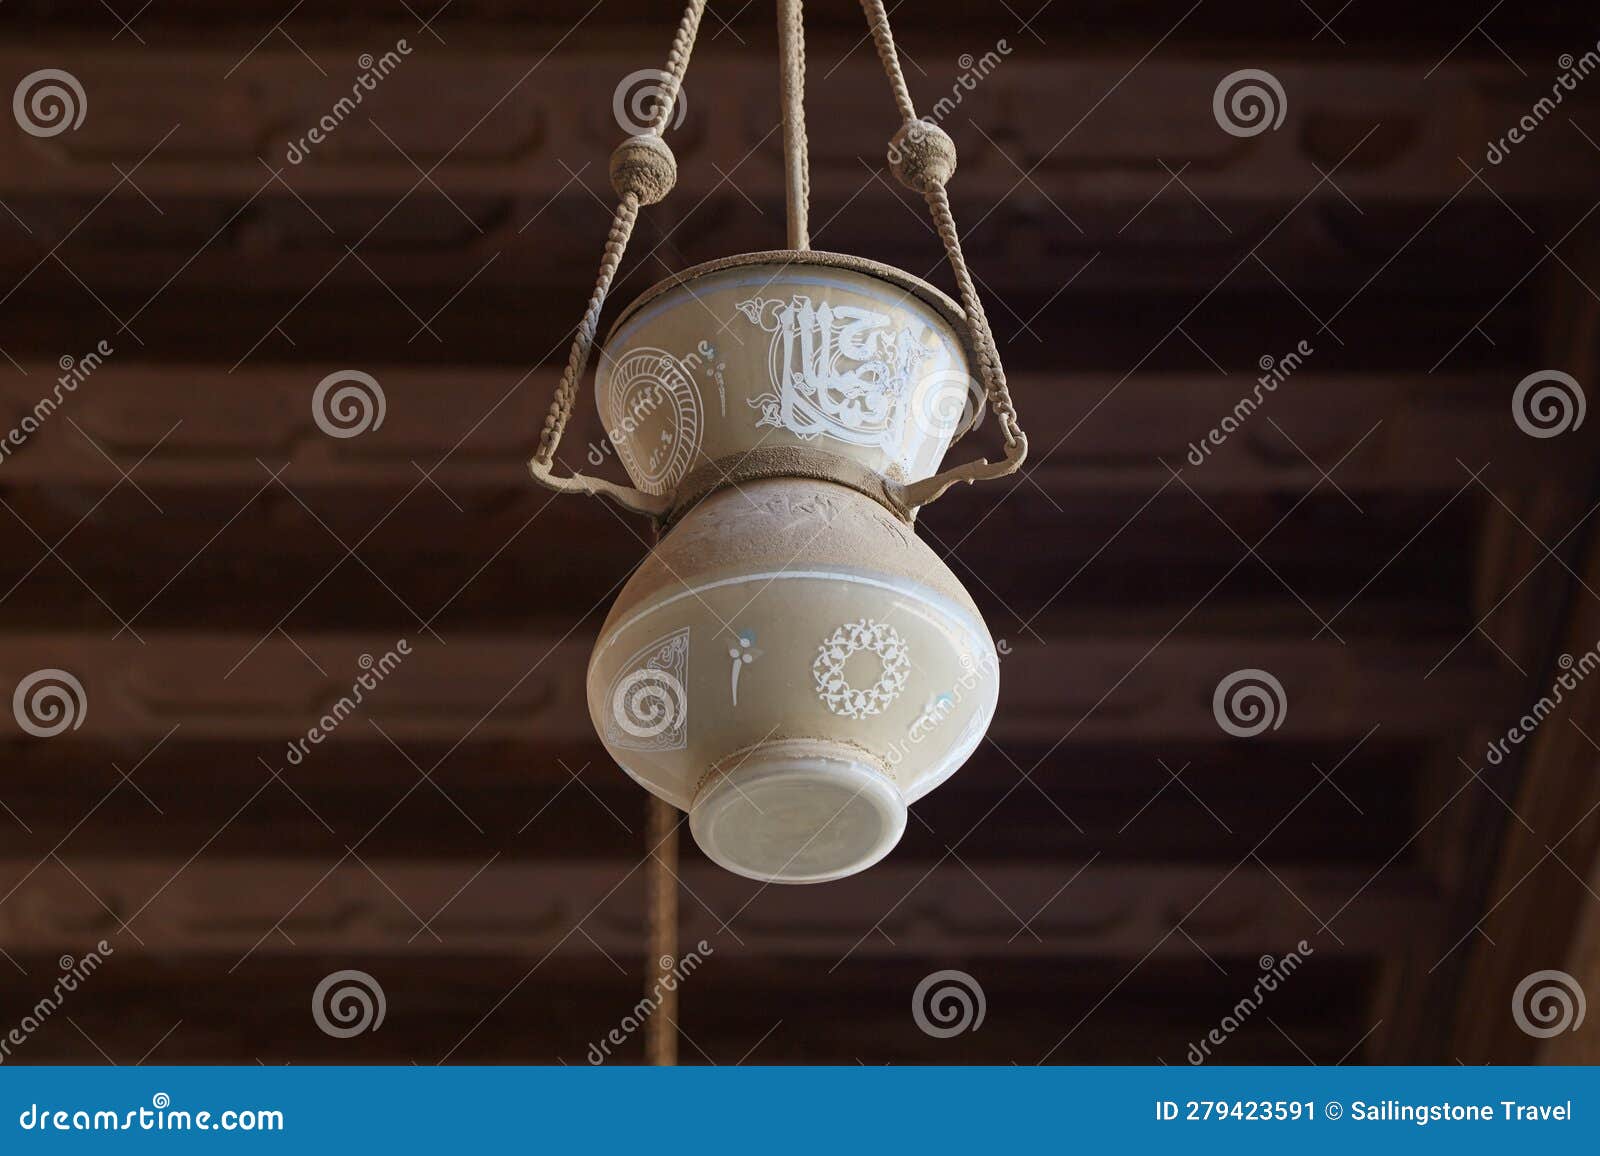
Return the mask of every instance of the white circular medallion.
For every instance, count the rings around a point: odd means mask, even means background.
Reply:
[[[839,626],[821,645],[813,666],[813,673],[820,698],[832,713],[859,720],[878,714],[890,705],[904,688],[909,678],[910,660],[905,643],[891,627],[868,618]],[[852,685],[845,674],[845,663],[861,650],[869,652],[881,659],[882,669],[877,681],[863,690]]]

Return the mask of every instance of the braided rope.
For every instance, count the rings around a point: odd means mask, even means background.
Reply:
[[[861,0],[878,54],[903,122],[895,142],[908,148],[895,168],[897,178],[923,194],[953,270],[968,323],[988,403],[999,420],[1011,469],[1019,467],[1026,454],[1027,440],[1019,425],[1001,360],[980,298],[966,262],[945,186],[955,167],[954,145],[932,121],[919,120],[900,63],[883,0]]]
[[[561,379],[544,422],[536,458],[543,465],[549,466],[571,416],[578,384],[584,374],[598,329],[600,315],[637,218],[639,201],[631,192],[623,196],[615,212],[606,244],[598,276],[579,326]]]
[[[886,11],[881,0],[862,0],[862,6],[867,17],[880,61],[891,86],[902,121],[909,122],[916,120],[915,108],[900,65]]]
[[[989,403],[999,422],[1008,449],[1025,440],[1018,424],[1006,377],[984,309],[964,257],[952,212],[946,187],[941,184],[930,188],[924,195],[947,253],[974,338],[974,344],[979,360],[980,376],[984,382]]]
[[[664,135],[670,121],[694,45],[706,0],[690,0],[674,36],[669,52],[663,80],[663,90],[651,130],[658,136]]]
[[[788,239],[789,248],[797,250],[810,249],[808,225],[810,184],[807,136],[804,109],[805,71],[806,67],[802,0],[778,0],[778,24],[782,65],[780,81],[783,110]]]
[[[600,315],[632,233],[641,204],[658,202],[672,186],[676,170],[670,151],[660,139],[669,124],[693,48],[706,0],[689,0],[673,40],[662,82],[662,93],[650,133],[624,142],[612,162],[612,181],[619,195],[594,288],[570,349],[568,359],[544,422],[534,463],[548,471],[571,416],[579,382],[584,375],[598,332]],[[628,162],[619,166],[618,157]]]

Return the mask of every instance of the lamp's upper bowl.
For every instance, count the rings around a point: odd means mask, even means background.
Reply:
[[[859,258],[829,253],[785,251],[742,255],[689,269],[649,290],[618,319],[602,351],[596,377],[597,404],[606,433],[636,487],[650,495],[672,495],[692,472],[763,447],[808,447],[849,459],[895,482],[916,482],[934,473],[951,441],[975,422],[983,393],[972,384],[963,343],[963,313],[937,289],[900,271]]]

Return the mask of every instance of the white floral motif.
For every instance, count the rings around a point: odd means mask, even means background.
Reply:
[[[747,629],[739,632],[736,637],[735,644],[729,647],[728,653],[732,662],[730,678],[732,705],[736,707],[738,703],[737,694],[740,674],[743,667],[750,664],[763,655],[763,651],[753,648],[756,637],[755,632]]]
[[[910,662],[906,644],[890,626],[867,619],[842,625],[820,645],[818,655],[813,664],[813,673],[820,698],[831,712],[848,718],[863,719],[882,712],[899,696],[909,680]],[[850,685],[843,668],[850,657],[863,649],[877,655],[882,662],[882,671],[876,682],[865,690]]]

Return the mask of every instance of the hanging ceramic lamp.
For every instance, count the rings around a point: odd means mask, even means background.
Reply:
[[[675,180],[675,160],[662,138],[704,5],[691,2],[675,40],[654,131],[624,141],[610,167],[620,200],[605,261],[531,466],[538,481],[557,490],[601,495],[656,521],[659,542],[619,596],[598,637],[586,685],[592,720],[609,753],[641,786],[689,814],[693,837],[710,858],[738,874],[776,882],[823,882],[864,870],[892,850],[905,828],[908,806],[957,770],[982,740],[996,707],[1000,679],[994,642],[965,588],[913,531],[916,511],[952,485],[1013,472],[1026,450],[983,313],[964,264],[943,186],[954,170],[954,146],[934,124],[915,118],[880,1],[863,5],[903,117],[889,154],[896,176],[927,199],[962,293],[961,304],[904,272],[856,257],[813,251],[808,245],[799,3],[780,1],[790,248],[728,258],[684,271],[651,289],[617,318],[601,353],[595,380],[598,413],[633,486],[555,471],[555,455],[596,335],[599,315],[640,205],[664,198]],[[1006,456],[939,472],[948,447],[975,424],[985,406],[996,412]]]
[[[685,272],[644,295],[614,325],[595,381],[600,415],[636,487],[671,496],[684,512],[624,590],[599,636],[587,689],[595,724],[612,755],[645,787],[690,813],[693,835],[711,858],[740,873],[795,882],[834,878],[868,866],[892,848],[904,827],[906,806],[955,770],[979,743],[994,710],[998,680],[993,644],[966,591],[891,504],[891,479],[922,480],[935,472],[951,440],[973,419],[957,307],[934,290],[892,269],[829,254],[783,252],[739,257]]]

